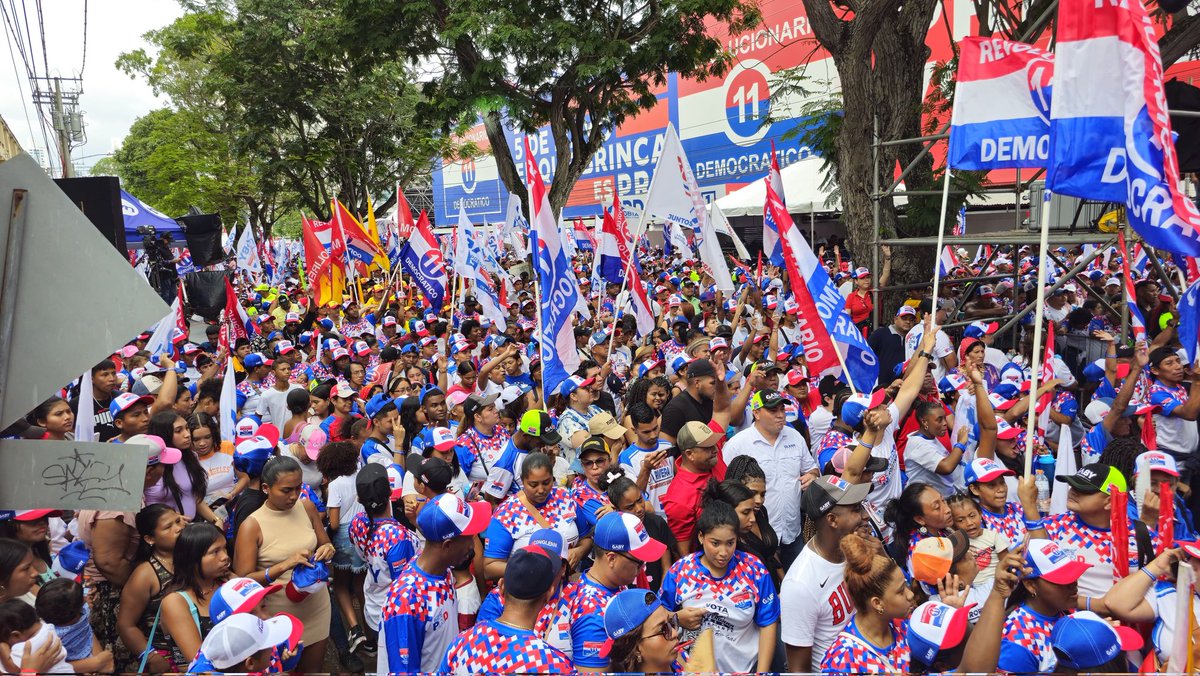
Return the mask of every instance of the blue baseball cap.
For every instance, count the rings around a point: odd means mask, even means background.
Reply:
[[[91,557],[91,553],[87,546],[80,540],[75,540],[64,546],[53,559],[51,571],[55,576],[79,581],[86,565]]]
[[[243,365],[248,369],[255,368],[261,366],[273,366],[274,361],[266,358],[265,356],[260,353],[252,353],[243,358]]]
[[[1015,476],[1015,472],[992,458],[976,458],[967,467],[964,472],[964,484],[969,486],[974,483],[988,483],[1002,476]]]
[[[593,537],[595,546],[603,550],[613,552],[627,552],[639,560],[648,563],[659,561],[666,550],[666,545],[650,537],[646,531],[642,521],[632,514],[620,512],[611,512],[601,517],[595,527]]]
[[[515,598],[523,600],[537,599],[546,593],[554,582],[554,575],[560,563],[560,558],[534,544],[514,551],[508,560],[503,577],[505,594],[511,595]]]
[[[606,656],[612,646],[612,642],[628,634],[644,624],[653,613],[662,605],[657,595],[652,592],[641,589],[629,589],[618,593],[609,600],[604,610],[604,626],[608,639],[602,650],[602,656]]]
[[[936,601],[929,601],[916,608],[909,619],[908,641],[910,646],[912,659],[926,665],[932,665],[939,651],[953,649],[964,640],[969,623],[969,614],[975,603],[958,609]]]
[[[595,382],[595,378],[584,378],[580,376],[574,375],[564,380],[560,385],[557,392],[564,397],[568,397],[570,394],[579,389],[588,387]]]
[[[134,406],[140,404],[148,406],[154,404],[155,398],[148,395],[139,396],[135,394],[127,392],[119,394],[113,398],[109,406],[109,413],[111,418],[115,420],[121,416]]]
[[[330,579],[330,572],[327,564],[310,558],[307,565],[298,565],[292,571],[291,579],[285,587],[285,595],[292,601],[297,603],[307,598],[310,594],[320,592],[327,587]]]
[[[421,533],[429,542],[444,542],[460,536],[468,536],[480,534],[488,527],[491,517],[491,505],[486,502],[467,503],[452,494],[443,494],[429,501],[417,516],[417,525]]]
[[[1097,668],[1109,662],[1123,651],[1140,650],[1144,644],[1141,636],[1131,627],[1112,625],[1093,612],[1085,610],[1060,618],[1051,630],[1050,643],[1059,659],[1059,663],[1078,670]]]
[[[374,418],[379,415],[387,412],[389,406],[396,408],[397,406],[396,401],[382,393],[377,393],[368,400],[365,405],[365,411],[368,418]]]
[[[856,428],[862,421],[867,411],[882,405],[886,400],[887,396],[885,390],[878,390],[869,396],[861,393],[851,395],[843,404],[841,411],[841,420],[851,428]]]
[[[548,553],[559,556],[559,558],[566,559],[567,547],[566,541],[563,535],[554,529],[548,528],[535,531],[530,537],[529,544],[539,546]]]

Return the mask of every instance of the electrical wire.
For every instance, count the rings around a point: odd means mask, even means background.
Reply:
[[[84,0],[83,5],[83,28],[82,51],[82,61],[79,73],[80,79],[82,79],[86,64],[88,29],[88,0]]]

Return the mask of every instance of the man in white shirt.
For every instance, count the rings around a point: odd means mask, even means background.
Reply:
[[[819,475],[817,464],[803,436],[796,430],[786,424],[786,400],[776,391],[767,389],[758,391],[751,399],[754,424],[734,436],[726,443],[723,452],[726,464],[741,455],[748,455],[756,459],[767,477],[766,505],[771,525],[779,536],[781,561],[785,569],[789,567],[803,546],[801,535],[802,516],[799,504],[803,489]]]
[[[815,524],[816,534],[803,549],[783,579],[780,590],[781,620],[780,624],[781,638],[785,646],[789,673],[818,673],[828,647],[853,616],[854,608],[844,583],[845,559],[839,545],[843,537],[858,530],[863,520],[863,502],[870,488],[870,483],[850,484],[834,476],[823,476],[811,483],[803,495],[803,510]]]
[[[291,363],[283,359],[276,359],[272,365],[272,371],[275,380],[271,388],[262,389],[254,412],[259,415],[262,423],[271,423],[282,431],[284,425],[291,416],[287,406],[287,394],[294,389],[304,389],[301,385],[290,382],[292,368]]]
[[[939,328],[936,333],[936,339],[933,348],[928,351],[932,354],[935,367],[934,372],[935,382],[939,382],[946,375],[949,370],[958,366],[958,359],[953,345],[948,335]],[[925,328],[925,318],[931,311],[931,303],[927,300],[922,300],[919,308],[924,314],[921,322],[914,326],[907,334],[905,338],[905,346],[906,360],[911,360],[914,354],[918,351]],[[946,321],[946,310],[940,306],[934,320],[939,327]],[[887,375],[881,374],[881,379]]]

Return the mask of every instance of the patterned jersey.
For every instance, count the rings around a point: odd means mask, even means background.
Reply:
[[[490,621],[484,621],[476,624],[456,637],[436,670],[441,674],[563,674],[574,672],[571,661],[564,653],[542,640],[532,631],[518,629]]]
[[[997,669],[1001,673],[1047,673],[1055,671],[1057,659],[1050,642],[1050,633],[1058,618],[1045,616],[1035,612],[1026,605],[1021,605],[1009,615],[1004,625],[1000,654]]]
[[[484,551],[485,558],[507,559],[513,550],[525,546],[533,532],[542,528],[517,495],[515,495],[507,498],[494,512],[485,536],[486,543]],[[580,536],[577,524],[577,507],[566,488],[554,487],[544,504],[534,506],[549,525],[564,536],[569,547],[574,545]]]
[[[573,479],[570,490],[572,498],[576,504],[576,513],[578,517],[579,529],[582,533],[590,532],[598,520],[596,513],[599,509],[610,504],[606,493],[591,486],[583,476],[578,476]]]
[[[1101,424],[1097,424],[1083,436],[1080,446],[1080,452],[1084,464],[1090,464],[1099,462],[1100,458],[1110,439],[1110,435]]]
[[[534,632],[537,636],[567,655],[572,649],[571,630],[570,601],[576,593],[577,582],[566,582],[560,586],[539,613],[535,623]],[[498,588],[494,589],[485,597],[476,616],[477,622],[496,619],[502,614],[504,607],[504,599]]]
[[[364,317],[360,317],[359,321],[353,322],[346,321],[342,324],[340,330],[341,335],[346,338],[357,338],[365,333],[373,333],[374,329],[371,323]]]
[[[605,668],[609,667],[609,660],[600,656],[600,652],[608,637],[604,628],[603,617],[605,608],[609,600],[625,588],[610,588],[597,583],[585,574],[577,584],[569,588],[565,588],[563,594],[567,603],[571,642],[567,656],[577,665],[586,667]]]
[[[1075,555],[1092,565],[1078,581],[1079,596],[1099,597],[1104,595],[1118,579],[1113,565],[1112,536],[1110,530],[1092,527],[1084,522],[1073,511],[1047,517],[1043,521],[1050,538],[1066,549],[1074,551]],[[1137,555],[1138,551],[1135,530],[1131,525],[1129,529],[1129,568],[1131,573],[1138,568]],[[1151,539],[1156,548],[1158,543],[1157,534],[1151,531]]]
[[[1148,391],[1148,402],[1161,407],[1161,411],[1153,415],[1158,446],[1160,450],[1167,450],[1179,454],[1186,454],[1194,452],[1200,444],[1200,434],[1194,421],[1189,421],[1174,415],[1176,409],[1187,404],[1189,397],[1188,388],[1183,385],[1168,386],[1157,380],[1153,380]]]
[[[320,361],[316,361],[310,365],[309,370],[312,379],[321,382],[333,378],[334,374],[331,366],[329,366]]]
[[[1022,541],[1026,533],[1023,508],[1019,503],[1007,502],[1003,514],[995,514],[983,508],[980,509],[983,529],[994,531],[1006,537],[1010,543],[1018,543]]]
[[[300,499],[309,501],[314,505],[318,512],[322,514],[326,512],[326,505],[320,494],[319,490],[315,489],[308,483],[301,483],[301,490]]]
[[[911,656],[911,652],[907,640],[907,624],[896,622],[892,625],[893,642],[887,647],[875,646],[865,639],[857,628],[855,623],[852,619],[833,641],[821,663],[821,674],[907,674]]]
[[[703,607],[709,611],[702,621],[702,628],[713,628],[717,672],[756,672],[758,653],[758,635],[761,627],[770,626],[779,620],[780,606],[774,583],[769,572],[756,556],[737,550],[733,556],[723,577],[715,578],[701,560],[702,552],[696,552],[676,562],[664,576],[660,592],[661,601],[668,610],[676,611],[686,607]]]
[[[407,529],[391,517],[376,518],[371,531],[371,521],[365,512],[359,512],[352,520],[348,528],[348,537],[367,566],[363,587],[364,595],[364,614],[368,626],[377,631],[383,605],[386,601],[388,589],[392,581],[416,555],[414,540]]]
[[[674,477],[674,463],[667,459],[661,466],[650,470],[644,495],[649,502],[653,511],[662,515],[663,511],[661,500]],[[671,444],[660,438],[655,447],[647,449],[634,444],[621,451],[618,459],[620,466],[630,478],[636,480],[642,470],[642,463],[647,455],[670,448]]]
[[[662,358],[668,365],[677,356],[685,355],[686,346],[679,343],[675,338],[662,344],[659,349]]]
[[[379,627],[377,673],[396,673],[433,672],[444,656],[458,629],[458,619],[454,580],[449,569],[440,575],[432,575],[419,568],[414,558],[398,575],[389,588]]]
[[[503,451],[511,436],[506,428],[497,425],[492,435],[488,436],[480,432],[473,426],[461,433],[458,438],[458,444],[469,450],[476,458],[482,458],[488,469],[492,467]]]
[[[844,446],[855,447],[857,443],[853,437],[838,429],[831,427],[821,440],[815,456],[819,468],[824,468],[825,464],[829,462],[837,450]]]
[[[262,382],[252,381],[248,378],[235,385],[237,405],[239,410],[248,413],[252,413],[257,409],[258,403],[261,397]]]

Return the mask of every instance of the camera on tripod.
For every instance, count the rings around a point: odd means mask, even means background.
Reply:
[[[177,276],[173,263],[173,256],[170,249],[171,234],[167,233],[159,234],[153,225],[141,225],[136,228],[136,232],[142,236],[143,247],[145,251],[150,283],[164,300],[169,303],[173,297],[175,284]]]

